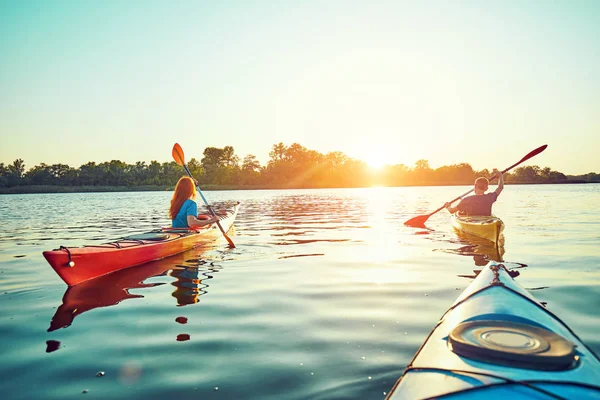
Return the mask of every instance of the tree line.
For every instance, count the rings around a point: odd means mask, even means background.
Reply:
[[[467,162],[432,169],[426,159],[418,160],[412,168],[403,164],[388,165],[378,169],[370,168],[365,162],[351,158],[340,152],[321,153],[304,147],[297,143],[287,146],[279,142],[273,146],[267,163],[263,167],[254,155],[247,155],[241,160],[231,145],[223,148],[206,147],[200,160],[193,158],[188,161],[188,167],[201,187],[256,188],[333,188],[342,187],[436,185],[452,185],[471,184],[476,177],[492,175],[487,169],[476,171]],[[131,164],[116,160],[99,163],[89,162],[77,168],[64,164],[39,164],[27,170],[23,159],[18,159],[9,165],[0,164],[0,188],[12,188],[20,186],[103,187],[148,188],[172,188],[184,173],[182,167],[174,162],[141,161]],[[600,182],[600,175],[595,173],[577,176],[567,176],[548,167],[524,166],[505,174],[505,182],[510,183],[545,183]]]

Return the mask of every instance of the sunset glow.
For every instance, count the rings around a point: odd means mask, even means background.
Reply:
[[[377,170],[381,169],[385,164],[386,163],[384,158],[382,157],[381,153],[371,153],[367,155],[367,156],[364,160],[367,164],[370,167]]]

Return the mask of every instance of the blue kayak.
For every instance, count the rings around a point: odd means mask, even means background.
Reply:
[[[493,263],[487,265],[443,316],[407,367],[388,395],[388,400],[441,398],[446,399],[589,399],[600,399],[600,360],[563,321],[549,311],[511,277],[504,265]]]

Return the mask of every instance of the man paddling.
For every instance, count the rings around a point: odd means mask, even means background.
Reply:
[[[497,199],[504,187],[503,174],[495,169],[494,170],[494,176],[498,178],[498,184],[496,190],[490,193],[484,193],[488,190],[489,184],[489,180],[484,177],[480,177],[475,180],[474,187],[475,194],[464,198],[458,203],[456,207],[452,207],[450,203],[445,203],[445,208],[452,214],[459,211],[461,215],[482,216],[492,216],[492,205]]]

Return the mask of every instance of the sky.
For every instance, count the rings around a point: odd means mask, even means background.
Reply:
[[[171,161],[173,143],[180,142],[187,158],[201,159],[204,148],[232,146],[240,158],[254,154],[264,166],[275,143],[297,144],[322,153],[338,151],[376,166],[383,163],[413,166],[418,159],[427,159],[432,168],[465,162],[477,169],[504,169],[544,143],[549,148],[528,163],[573,175],[600,171],[600,1],[492,0],[488,1],[276,0],[167,1],[143,0],[64,1],[0,0],[0,161],[6,165],[21,157],[27,169],[41,163],[62,163],[77,167],[90,161]]]

